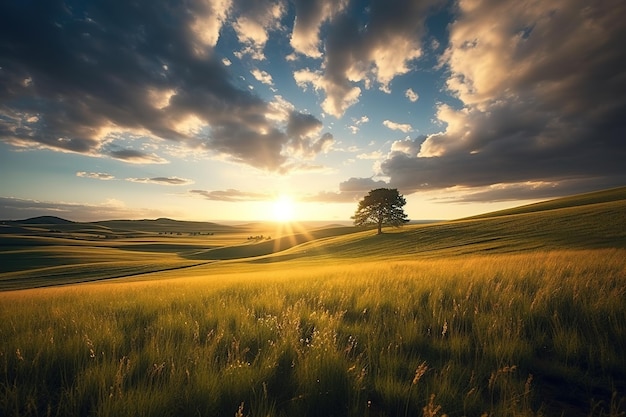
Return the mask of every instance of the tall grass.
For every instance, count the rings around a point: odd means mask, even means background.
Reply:
[[[0,414],[8,416],[65,415],[121,416],[444,416],[537,416],[542,415],[623,416],[626,408],[626,251],[599,249],[582,251],[557,251],[516,255],[477,255],[443,259],[307,266],[303,263],[257,264],[254,269],[203,275],[196,271],[179,271],[178,279],[129,283],[107,283],[0,293]]]

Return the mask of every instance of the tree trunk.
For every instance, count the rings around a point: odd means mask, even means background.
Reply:
[[[377,233],[378,235],[382,234],[382,218],[379,218],[379,220],[377,225],[378,229],[377,227]]]

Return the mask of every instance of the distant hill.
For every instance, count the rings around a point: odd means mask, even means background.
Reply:
[[[166,232],[183,232],[183,233],[207,231],[221,231],[232,230],[233,227],[216,223],[209,222],[187,221],[182,221],[165,218],[160,218],[156,219],[128,220],[111,220],[94,222],[91,224],[104,226],[113,230],[134,231],[147,233]]]
[[[57,225],[74,224],[75,222],[69,220],[54,216],[39,216],[22,220],[14,221],[10,222],[14,224],[29,225]]]
[[[54,216],[40,216],[19,220],[8,220],[0,221],[0,234],[47,235],[51,233],[60,238],[62,233],[75,238],[82,237],[91,238],[95,236],[112,238],[117,237],[143,236],[157,234],[204,234],[218,232],[228,232],[237,230],[241,228],[232,226],[209,222],[189,221],[183,221],[166,218],[131,220],[111,220],[87,222],[76,222]]]

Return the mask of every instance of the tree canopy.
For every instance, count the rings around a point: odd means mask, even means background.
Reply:
[[[379,188],[370,191],[358,204],[358,208],[352,218],[354,221],[355,226],[360,226],[372,224],[376,224],[378,233],[381,234],[383,226],[392,226],[399,227],[408,222],[407,216],[404,212],[402,207],[406,204],[404,197],[399,193],[397,189]]]

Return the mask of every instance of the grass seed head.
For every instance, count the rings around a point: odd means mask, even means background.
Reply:
[[[426,361],[423,361],[416,369],[415,375],[412,381],[412,385],[416,385],[417,384],[428,369],[428,367]]]

